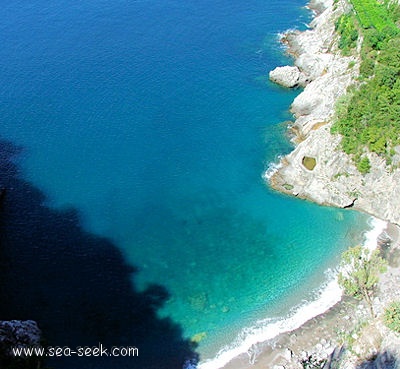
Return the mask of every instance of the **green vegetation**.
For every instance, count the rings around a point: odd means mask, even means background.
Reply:
[[[400,301],[396,301],[389,304],[389,306],[385,309],[384,316],[384,321],[386,326],[392,330],[398,333],[400,333]]]
[[[358,32],[354,18],[351,14],[343,14],[337,21],[335,25],[335,29],[340,35],[339,43],[339,47],[345,55],[350,55],[350,50],[356,48],[357,42],[359,36]]]
[[[354,68],[355,64],[355,61],[350,61],[348,65],[348,67],[349,69]]]
[[[355,246],[342,254],[341,271],[338,278],[339,284],[347,295],[354,297],[357,299],[363,299],[367,304],[373,317],[375,316],[372,303],[372,297],[379,279],[379,274],[385,270],[386,264],[385,260],[379,256],[379,250],[371,251],[361,246]]]
[[[356,165],[358,170],[363,174],[369,173],[369,172],[371,168],[370,162],[368,158],[369,157],[364,156],[359,160],[357,160]]]
[[[290,191],[294,188],[294,186],[290,184],[286,183],[285,183],[282,185],[285,190]]]
[[[393,147],[400,144],[400,30],[395,24],[400,18],[400,8],[397,4],[385,2],[381,4],[374,0],[351,0],[357,15],[350,13],[339,18],[336,27],[340,35],[339,46],[344,54],[349,54],[355,46],[356,30],[363,35],[363,43],[361,49],[360,81],[359,86],[350,88],[346,96],[338,102],[336,112],[336,120],[330,132],[342,134],[342,149],[348,154],[352,155],[357,167],[362,174],[368,173],[371,168],[368,158],[364,154],[367,149],[385,158],[389,165],[394,152]]]
[[[379,3],[375,0],[349,0],[353,6],[356,13],[358,19],[363,28],[374,28],[381,32],[385,27],[395,28],[396,26],[392,17],[388,11],[388,3]]]
[[[349,173],[345,171],[346,172],[340,172],[336,173],[333,177],[332,175],[332,180],[336,180],[342,176],[346,177],[346,178],[350,176],[350,174]]]
[[[360,335],[363,329],[368,325],[368,321],[361,319],[359,319],[354,327],[351,328],[351,330],[347,331],[346,330],[342,331],[337,331],[337,334],[340,341],[342,345],[345,345],[346,349],[353,353],[354,353],[353,346],[357,343],[357,339]]]

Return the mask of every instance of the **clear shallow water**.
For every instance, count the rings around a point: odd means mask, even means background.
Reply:
[[[365,223],[365,217],[355,213],[320,207],[273,193],[264,185],[261,175],[267,164],[291,148],[283,137],[284,127],[278,123],[291,117],[286,110],[296,94],[270,85],[265,78],[268,71],[285,60],[276,38],[277,33],[296,26],[303,27],[310,17],[302,1],[164,1],[89,1],[71,5],[61,1],[28,3],[16,0],[1,9],[0,56],[1,136],[25,148],[19,159],[25,177],[47,194],[49,205],[58,208],[77,208],[87,230],[110,238],[120,247],[128,261],[140,269],[136,280],[142,288],[152,281],[164,285],[171,295],[161,313],[182,325],[185,336],[201,338],[199,350],[203,358],[212,356],[222,344],[234,338],[241,328],[268,314],[286,314],[294,301],[289,297],[307,298],[310,289],[317,288],[325,270],[334,264],[343,248],[356,242]]]

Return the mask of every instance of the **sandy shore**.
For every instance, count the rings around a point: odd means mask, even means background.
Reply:
[[[249,355],[244,355],[235,359],[224,367],[226,369],[261,369],[272,368],[276,365],[281,365],[287,367],[288,362],[293,358],[301,360],[301,358],[316,350],[316,345],[321,345],[325,349],[333,349],[337,340],[337,331],[342,323],[342,316],[350,316],[357,305],[352,301],[345,300],[338,304],[327,312],[319,316],[314,318],[295,331],[286,333],[279,336],[271,342],[261,343],[259,349],[263,351],[256,357],[250,358]],[[254,360],[253,364],[250,360]]]
[[[370,320],[366,306],[360,301],[345,297],[338,304],[323,314],[312,319],[296,330],[281,335],[271,341],[260,343],[256,350],[257,354],[246,354],[236,358],[226,365],[223,369],[244,369],[293,368],[302,368],[300,363],[303,358],[316,355],[323,359],[337,347],[343,345],[343,337],[355,330],[360,321]],[[384,305],[396,298],[400,298],[400,293],[398,288],[400,277],[399,261],[400,257],[399,228],[393,224],[389,224],[386,230],[381,236],[380,243],[389,263],[388,271],[383,274],[380,280],[377,296],[375,300],[375,309],[378,314],[382,312]]]

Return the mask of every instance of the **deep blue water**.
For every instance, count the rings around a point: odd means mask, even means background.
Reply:
[[[204,357],[214,354],[219,347],[235,337],[240,328],[271,312],[285,314],[291,306],[278,305],[293,293],[317,287],[325,269],[334,264],[343,249],[355,240],[366,219],[355,213],[325,208],[276,194],[267,188],[261,176],[268,163],[290,150],[281,122],[291,118],[287,109],[298,91],[286,91],[270,84],[266,77],[269,70],[287,61],[277,40],[277,34],[293,27],[303,28],[310,18],[302,0],[281,1],[275,0],[159,1],[96,0],[69,2],[60,0],[31,2],[16,0],[3,5],[0,11],[0,136],[24,148],[16,160],[23,177],[46,194],[46,204],[55,209],[77,209],[85,230],[108,238],[118,246],[127,262],[139,268],[134,280],[143,290],[148,283],[162,284],[172,296],[159,313],[182,326],[184,337],[202,336],[199,351]]]

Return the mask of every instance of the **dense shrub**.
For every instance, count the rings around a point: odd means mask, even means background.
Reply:
[[[350,50],[355,48],[359,36],[357,28],[355,23],[354,18],[351,14],[343,14],[337,21],[335,25],[336,30],[340,35],[339,43],[338,45],[344,54],[349,54]]]
[[[388,27],[394,29],[396,28],[392,13],[391,15],[389,10],[394,11],[391,6],[389,9],[389,3],[385,3],[381,4],[375,0],[350,0],[356,12],[358,18],[363,28],[374,28],[379,31],[382,31],[383,29]]]
[[[380,273],[384,271],[386,267],[386,262],[379,254],[379,250],[370,251],[370,250],[359,245],[349,249],[342,254],[342,258],[340,266],[340,272],[338,276],[338,282],[348,296],[354,297],[358,299],[363,299],[368,305],[372,316],[375,316],[372,300],[379,278]]]
[[[393,302],[385,309],[384,316],[384,321],[386,326],[392,330],[398,333],[400,333],[400,301],[395,301],[397,302]]]
[[[362,60],[360,67],[360,74],[363,78],[367,78],[373,75],[374,73],[375,60],[368,56]]]
[[[362,30],[363,42],[361,53],[360,78],[362,82],[358,88],[354,88],[337,106],[336,119],[331,132],[342,134],[342,149],[353,157],[358,169],[363,173],[367,173],[370,169],[370,162],[365,156],[361,158],[366,149],[383,157],[390,164],[393,153],[393,147],[400,144],[400,38],[399,29],[393,26],[396,20],[393,13],[400,17],[399,5],[391,4],[379,4],[374,0],[357,0],[355,8],[360,18],[359,10],[362,4],[365,19],[365,11],[369,14],[374,11],[375,16],[369,18],[377,22],[378,13],[380,18],[379,27],[374,22],[369,29]],[[342,38],[344,34],[349,34],[351,28],[349,24],[352,20],[351,14],[339,18],[336,27]],[[357,23],[353,18],[353,26]],[[344,42],[348,48],[349,43]]]
[[[358,169],[360,173],[365,174],[369,173],[371,168],[370,162],[368,158],[369,157],[364,156],[358,161],[356,165],[357,165],[357,169]]]

